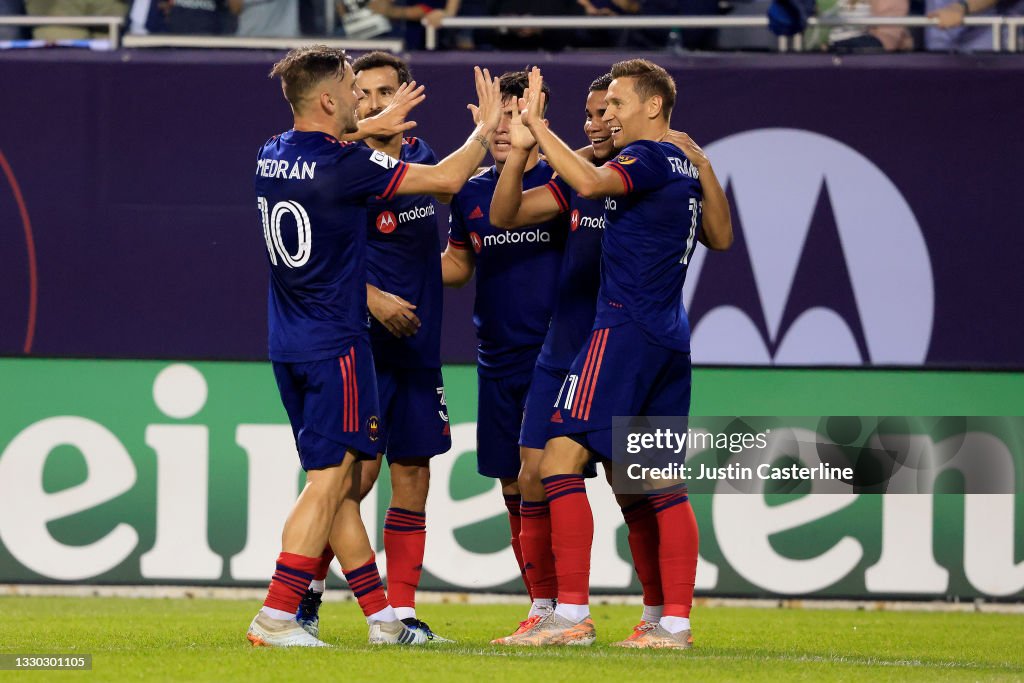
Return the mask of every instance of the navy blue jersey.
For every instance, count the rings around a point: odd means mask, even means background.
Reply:
[[[532,370],[548,330],[555,301],[557,279],[566,230],[564,217],[533,226],[510,230],[493,227],[489,220],[489,207],[500,175],[494,166],[471,179],[453,199],[451,207],[449,242],[454,248],[471,248],[475,251],[476,271],[476,296],[474,308],[474,321],[478,338],[478,368],[481,375],[495,378]],[[542,161],[524,174],[522,187],[526,190],[546,184],[552,175],[552,168]]]
[[[642,140],[630,144],[614,159],[605,165],[620,175],[626,190],[626,195],[605,199],[606,226],[603,246],[600,295],[598,299],[595,328],[613,327],[626,321],[633,320],[653,344],[688,353],[690,332],[681,294],[689,260],[699,235],[702,193],[697,170],[678,148],[668,143]]]
[[[595,200],[582,197],[560,177],[556,176],[546,185],[563,213],[568,213],[569,227],[557,287],[557,299],[551,323],[538,362],[549,367],[567,370],[592,331],[600,282],[601,248],[605,222],[603,198]]]
[[[408,165],[362,145],[343,143],[322,132],[301,132],[292,130],[268,140],[258,154],[255,187],[271,272],[268,305],[270,359],[282,362],[306,362],[342,356],[359,337],[367,335],[366,278],[366,201],[375,196],[392,199],[408,169]]]
[[[410,337],[396,337],[372,317],[370,331],[375,361],[395,367],[416,368],[440,368],[440,343],[443,299],[440,258],[441,246],[437,228],[436,201],[430,195],[402,195],[389,200],[371,199],[367,205],[367,281],[382,290],[399,296],[418,307],[414,312],[422,322],[419,330]],[[432,165],[438,163],[434,153],[425,142],[416,138],[406,138],[401,148],[400,158],[403,162]]]

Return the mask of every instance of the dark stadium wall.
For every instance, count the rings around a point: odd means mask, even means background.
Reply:
[[[1013,116],[996,116],[976,125],[978,102],[997,113],[1017,110],[1024,63],[1015,58],[926,56],[836,58],[824,55],[758,56],[658,57],[676,76],[680,94],[672,122],[707,148],[732,199],[738,242],[730,253],[696,256],[685,293],[692,317],[694,358],[697,363],[752,364],[1024,367],[1021,318],[1018,313],[1020,224],[1024,195],[1012,186],[1024,173],[1018,127]],[[262,141],[290,126],[289,111],[267,72],[277,52],[124,51],[112,54],[14,51],[0,55],[0,89],[4,94],[0,132],[0,287],[0,355],[177,359],[261,359],[265,353],[265,265],[252,190],[254,157]],[[415,114],[420,134],[441,154],[454,148],[470,130],[471,66],[479,62],[498,72],[539,62],[554,91],[549,119],[569,142],[582,145],[583,101],[588,83],[609,67],[612,55],[417,54],[410,59],[416,77],[428,86],[428,99]],[[472,362],[471,286],[446,297],[444,354],[447,361]]]

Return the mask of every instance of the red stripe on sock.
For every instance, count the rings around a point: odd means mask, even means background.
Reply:
[[[379,572],[376,565],[375,558],[371,558],[370,561],[361,566],[348,570],[343,569],[352,591],[357,593],[359,589],[353,586],[353,582],[361,587],[367,587],[375,583],[380,584],[378,588],[356,598],[365,616],[369,616],[388,607],[388,599],[380,580]],[[349,575],[359,572],[358,578],[349,580]],[[371,567],[373,569],[365,569]]]
[[[628,534],[628,541],[636,574],[643,588],[643,601],[645,605],[655,606],[664,604],[659,559],[659,542],[658,523],[654,510],[646,500],[642,507],[631,512],[627,520]]]
[[[303,585],[298,578],[279,568],[275,572],[271,580],[264,605],[270,608],[277,609],[294,614],[297,610],[308,584]],[[280,552],[276,563],[285,569],[312,575],[319,566],[320,558],[303,556],[285,552]]]
[[[659,563],[664,601],[664,616],[689,617],[692,605],[699,544],[699,535],[696,520],[689,501],[667,507],[656,514],[659,536]]]
[[[519,536],[526,576],[529,582],[532,599],[555,599],[558,594],[558,585],[552,543],[552,535],[551,518],[546,506],[542,506],[535,515],[531,513],[523,516],[521,530]]]
[[[589,585],[591,550],[593,542],[594,525],[593,516],[585,490],[566,494],[554,499],[549,498],[551,517],[552,550],[555,562],[559,602],[571,604],[587,604],[589,600]]]
[[[422,574],[426,532],[424,527],[421,531],[407,532],[399,532],[384,527],[384,545],[387,557],[388,591],[391,604],[396,607],[415,607],[415,597]],[[398,518],[416,518],[412,515],[405,514],[389,509],[386,515],[386,520]],[[423,526],[425,518],[421,515],[416,523]]]
[[[326,579],[329,573],[330,565],[335,556],[332,549],[329,544],[325,548],[320,558],[320,564],[314,575],[314,579],[322,581]]]
[[[525,570],[525,564],[520,540],[522,519],[517,509],[514,514],[510,508],[508,515],[510,525],[511,537],[511,545],[520,570],[521,576],[528,595],[532,598],[533,596],[531,586]]]

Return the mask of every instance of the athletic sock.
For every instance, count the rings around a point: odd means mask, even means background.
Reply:
[[[290,614],[282,610],[272,608],[265,606],[263,606],[260,611],[267,616],[273,619],[282,620],[291,620],[295,619],[295,613]]]
[[[328,543],[325,547],[320,557],[320,563],[314,575],[314,581],[325,582],[329,574],[330,565],[336,556]],[[321,583],[319,592],[323,592],[325,583]]]
[[[508,513],[511,535],[511,545],[515,556],[519,566],[522,579],[528,594],[532,597],[531,587],[526,573],[520,539],[521,527],[521,515],[520,511],[521,497],[519,494],[504,494],[504,500]]]
[[[655,623],[659,622],[663,615],[663,605],[658,605],[654,606],[644,605],[641,621],[646,622],[651,622]]]
[[[528,614],[528,618],[540,615],[552,611],[555,606],[555,601],[552,599],[534,599],[532,603],[531,608]]]
[[[409,619],[416,619],[416,612],[415,608],[411,607],[394,607],[395,613],[398,619],[402,620]]]
[[[550,509],[552,536],[552,549],[555,560],[559,604],[586,605],[589,601],[589,584],[590,562],[594,528],[593,516],[586,493],[584,479],[581,474],[562,474],[542,479]]]
[[[551,544],[551,522],[550,509],[547,501],[536,502],[523,500],[521,504],[521,529],[519,537],[526,576],[528,580],[531,594],[535,602],[539,599],[551,600],[557,597],[557,580],[554,559]]]
[[[559,602],[555,608],[555,613],[560,616],[573,622],[578,623],[590,615],[589,604],[572,604]]]
[[[690,621],[687,617],[665,616],[660,619],[660,625],[670,633],[675,634],[690,629]]]
[[[622,509],[622,514],[628,528],[628,541],[635,570],[643,591],[643,602],[645,606],[660,606],[664,604],[664,600],[659,562],[659,543],[658,522],[652,502],[646,497]]]
[[[385,621],[391,621],[395,619],[394,613],[391,609],[380,578],[374,556],[369,561],[361,566],[348,570],[343,569],[344,575],[365,616],[375,615],[385,610],[390,610],[391,619],[379,619]]]
[[[320,562],[320,558],[304,556],[285,552],[281,552],[277,559],[276,569],[270,583],[267,596],[264,603],[265,607],[287,613],[289,618],[293,618]]]
[[[392,622],[398,620],[398,616],[392,607],[388,605],[379,611],[366,615],[366,620],[368,624],[372,624],[376,622]]]
[[[425,527],[425,513],[390,507],[386,513],[384,525],[384,546],[387,558],[388,595],[391,605],[397,607],[414,608],[416,592],[422,574],[426,532]]]
[[[699,540],[697,524],[692,508],[684,492],[650,496],[656,513],[659,529],[659,553],[663,592],[665,600],[662,621],[667,617],[689,617],[692,604],[696,572]]]

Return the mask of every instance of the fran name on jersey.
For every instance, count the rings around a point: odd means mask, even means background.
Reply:
[[[307,180],[313,180],[315,175],[316,161],[308,162],[302,162],[301,157],[293,162],[281,159],[258,159],[257,174],[262,177],[268,178]]]

